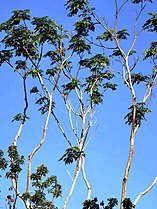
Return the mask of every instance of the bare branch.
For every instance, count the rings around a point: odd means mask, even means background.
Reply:
[[[67,168],[67,172],[71,180],[73,181],[73,178],[70,173],[68,169]]]
[[[20,197],[24,202],[26,209],[30,209],[28,201],[24,199],[22,199],[22,195],[19,191],[18,189],[16,180],[12,178],[11,180],[12,184],[12,186],[16,194],[16,197]]]
[[[17,133],[14,138],[13,145],[16,146],[17,142],[21,135],[22,130],[24,125],[22,122]]]
[[[157,73],[155,76],[148,86],[147,86],[146,90],[143,100],[144,104],[145,103],[147,99],[151,97],[154,85],[157,79]]]
[[[71,188],[65,201],[64,200],[64,204],[62,208],[62,209],[66,209],[67,203],[68,203],[71,196],[74,190],[78,176],[80,172],[81,162],[81,156],[80,156],[77,161],[77,163],[74,176],[73,181],[71,187]]]
[[[135,200],[133,204],[136,206],[141,197],[143,196],[151,190],[157,182],[157,175],[154,180],[149,187],[142,192],[141,191]]]
[[[132,51],[133,48],[137,40],[138,35],[139,36],[143,29],[141,29],[138,33],[137,31],[137,27],[138,21],[145,7],[144,5],[143,8],[142,6],[138,14],[137,15],[136,20],[135,18],[134,29],[134,38],[130,48],[128,51],[127,56],[129,56],[131,51]]]
[[[91,190],[92,188],[88,181],[85,171],[85,158],[83,154],[82,156],[82,161],[81,168],[84,181],[87,187],[88,192],[87,193],[87,199],[88,201],[91,197]]]
[[[43,129],[43,133],[40,143],[38,145],[32,152],[28,157],[28,165],[27,176],[27,180],[26,193],[29,193],[30,187],[30,183],[31,167],[32,159],[36,152],[40,149],[43,144],[45,140],[48,126],[49,119],[50,119],[52,104],[52,95],[53,94],[49,95],[49,107],[45,122],[44,128]]]
[[[59,128],[62,134],[70,146],[73,147],[73,146],[67,136],[62,126],[61,125],[59,120],[54,112],[55,111],[51,111],[52,114],[55,120],[56,121]]]

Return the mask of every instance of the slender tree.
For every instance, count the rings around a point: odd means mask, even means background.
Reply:
[[[88,175],[85,170],[86,148],[92,137],[97,123],[96,111],[103,102],[103,98],[107,90],[113,91],[118,90],[117,83],[121,81],[130,94],[131,100],[128,112],[124,118],[126,123],[131,127],[129,138],[130,144],[128,157],[122,181],[121,196],[119,203],[120,209],[131,209],[135,207],[142,196],[150,191],[157,181],[157,176],[154,180],[147,188],[138,195],[133,203],[128,197],[127,190],[128,181],[133,158],[136,135],[146,117],[147,113],[151,112],[148,106],[153,93],[154,86],[157,78],[156,56],[157,52],[157,45],[156,41],[150,42],[150,47],[143,52],[142,62],[149,60],[154,69],[145,74],[136,67],[139,61],[139,55],[135,49],[135,45],[143,32],[153,33],[157,33],[157,14],[153,13],[149,13],[150,18],[141,25],[139,23],[142,14],[145,13],[145,9],[148,3],[153,3],[153,1],[134,0],[134,1],[125,0],[121,2],[114,0],[115,10],[115,17],[111,28],[105,17],[101,18],[96,13],[95,8],[92,8],[87,0],[68,0],[65,6],[68,12],[69,19],[76,15],[78,19],[74,24],[74,28],[72,32],[63,28],[63,26],[47,17],[32,17],[30,10],[15,10],[7,21],[0,24],[1,39],[0,64],[3,69],[3,64],[6,64],[21,77],[24,99],[24,105],[22,113],[17,113],[13,118],[12,122],[16,121],[20,124],[12,143],[8,148],[8,157],[6,157],[5,150],[0,150],[0,169],[6,171],[6,176],[11,182],[14,195],[7,195],[8,208],[17,208],[17,200],[21,199],[26,209],[39,208],[56,208],[54,200],[62,195],[62,188],[55,175],[51,175],[47,177],[49,170],[42,162],[33,173],[32,164],[35,157],[46,142],[46,139],[50,117],[58,127],[58,130],[67,144],[67,148],[59,160],[66,164],[72,164],[75,166],[73,176],[68,170],[68,173],[72,181],[69,191],[63,203],[62,209],[66,209],[68,203],[76,186],[79,173],[81,175],[87,191],[87,196],[83,204],[83,209],[97,209],[102,208],[109,209],[114,207],[119,204],[116,198],[108,198],[108,205],[105,206],[104,202],[99,203],[97,198],[91,199],[92,187],[92,182],[89,182]],[[36,99],[35,106],[44,118],[43,129],[34,149],[29,151],[28,156],[20,155],[18,150],[22,131],[26,128],[26,124],[32,119],[28,115],[31,100],[29,94],[35,94]],[[127,6],[134,6],[138,10],[135,17],[133,27],[133,32],[129,32],[128,28],[119,29],[120,15]],[[62,121],[62,115],[57,112],[58,107],[63,108],[66,113],[66,118],[69,124],[70,135],[68,132],[65,125]],[[26,173],[25,177],[26,187],[20,192],[21,179],[20,175],[25,165]],[[143,95],[137,93],[140,84],[144,90]],[[131,46],[127,49],[124,44],[127,41]],[[28,90],[28,83],[33,84],[32,88]],[[112,64],[117,62],[117,68]]]

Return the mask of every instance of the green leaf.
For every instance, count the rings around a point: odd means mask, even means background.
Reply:
[[[59,27],[56,22],[56,21],[51,20],[48,16],[43,16],[45,17],[34,17],[32,22],[30,23],[35,26],[34,30],[37,35],[39,39],[39,43],[43,44],[43,43],[47,42],[54,43],[57,41],[55,40],[59,40],[59,36],[57,31],[59,28]]]
[[[100,39],[106,41],[113,41],[113,34],[114,30],[110,29],[112,30],[106,31],[100,36],[97,36],[97,39],[100,40]]]
[[[13,52],[10,51],[12,50],[1,50],[0,53],[0,67],[3,63],[8,62],[10,62],[10,60],[13,56]]]
[[[104,90],[111,89],[113,91],[117,89],[117,84],[112,84],[108,82],[104,84],[103,85]]]
[[[75,53],[80,54],[86,51],[89,53],[90,53],[91,46],[87,44],[86,43],[84,39],[76,36],[75,37],[74,35],[70,41],[71,44],[70,45],[68,49],[74,51],[72,52],[77,52]]]
[[[40,111],[41,111],[42,116],[43,115],[47,112],[48,112],[49,108],[49,99],[48,98],[44,96],[45,97],[41,97],[36,101],[36,105],[37,104],[41,107],[37,110]],[[52,104],[51,111],[53,111],[54,106],[55,108],[55,104],[53,101],[52,103],[51,106]]]
[[[131,202],[130,198],[125,198],[122,202],[123,208],[126,209],[131,209],[135,208],[135,205]]]
[[[6,177],[9,178],[13,179],[17,178],[19,174],[22,170],[22,165],[24,164],[25,160],[24,156],[22,155],[20,156],[17,149],[17,146],[12,145],[8,147],[8,155],[10,158],[10,164],[9,166],[10,170],[6,173]]]
[[[66,150],[66,151],[64,155],[58,160],[61,161],[62,160],[66,163],[64,164],[69,164],[73,163],[74,159],[76,161],[80,156],[83,152],[84,151],[79,151],[81,150],[77,147],[72,147],[67,149]]]
[[[88,7],[88,0],[68,0],[65,5],[66,7],[67,5],[66,9],[69,10],[68,16],[71,17],[75,15],[79,12],[79,10],[83,11],[84,10]]]
[[[133,85],[136,84],[138,85],[139,84],[142,82],[146,82],[145,83],[149,81],[151,79],[147,76],[143,76],[142,73],[132,73],[131,76],[132,83]]]
[[[88,36],[89,32],[90,31],[94,31],[95,29],[94,23],[91,21],[91,17],[86,17],[82,20],[77,21],[74,25],[75,27],[76,32],[77,30],[77,35],[80,36]]]
[[[130,1],[134,4],[138,4],[143,2],[144,1],[150,1],[148,2],[153,3],[153,0],[132,0]]]
[[[38,76],[38,72],[42,77],[43,70],[35,69],[31,70],[28,72],[29,73],[27,74],[32,76],[32,78],[36,78]]]
[[[5,170],[6,169],[8,164],[7,160],[3,157],[4,155],[3,151],[1,149],[0,152],[0,168],[1,170]]]
[[[65,84],[62,86],[64,90],[65,91],[69,91],[73,90],[77,87],[79,86],[80,81],[73,78],[72,78],[70,82],[66,84]]]
[[[122,56],[121,52],[119,51],[121,50],[113,50],[112,56]]]
[[[154,60],[157,59],[157,42],[152,42],[149,49],[146,50],[142,53],[145,54],[144,60],[148,58],[153,58]]]
[[[25,115],[21,114],[23,113],[19,113],[17,114],[16,114],[11,122],[17,121],[21,121],[23,123],[27,120],[25,119],[29,119],[29,117]]]
[[[117,32],[117,38],[120,39],[127,39],[127,36],[130,36],[128,32],[127,33],[128,29],[126,28],[123,29]]]
[[[143,26],[144,31],[145,30],[148,30],[150,32],[157,32],[157,13],[150,12],[148,13],[151,17],[151,18],[147,20]]]
[[[81,66],[88,68],[92,69],[90,70],[92,71],[103,70],[104,68],[105,67],[110,65],[110,61],[108,57],[101,54],[96,54],[96,55],[88,59],[80,60],[80,62],[79,62]]]
[[[147,108],[145,103],[141,102],[139,103],[137,103],[136,108],[135,123],[134,125],[137,126],[137,125],[141,126],[142,120],[146,120],[145,115],[146,113],[150,113],[151,111],[151,110]],[[131,125],[133,121],[133,113],[134,107],[132,106],[127,109],[132,110],[123,118],[126,119],[126,124]]]
[[[37,87],[38,86],[34,86],[30,91],[30,94],[34,93],[38,93],[39,91]]]

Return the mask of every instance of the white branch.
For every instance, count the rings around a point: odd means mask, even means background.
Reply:
[[[62,209],[66,209],[67,203],[68,203],[71,196],[74,190],[78,176],[80,171],[81,161],[81,156],[80,156],[77,162],[75,173],[71,187],[71,188],[65,201],[64,200],[64,204],[62,208]]]
[[[150,191],[154,186],[157,182],[157,175],[156,177],[152,183],[147,189],[142,192],[141,191],[135,200],[133,204],[136,206],[137,202],[141,199],[140,198]]]
[[[14,147],[15,145],[16,147],[17,141],[21,135],[22,129],[24,125],[22,122],[17,133],[15,136],[13,143]]]
[[[85,158],[82,154],[82,166],[81,164],[82,175],[85,183],[87,187],[88,192],[87,193],[87,200],[90,200],[91,196],[91,190],[92,188],[88,181],[85,171]]]

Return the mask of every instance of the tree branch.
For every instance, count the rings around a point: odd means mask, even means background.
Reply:
[[[154,180],[149,187],[142,192],[141,191],[135,200],[133,204],[136,206],[141,197],[143,196],[151,190],[157,182],[157,175]]]

